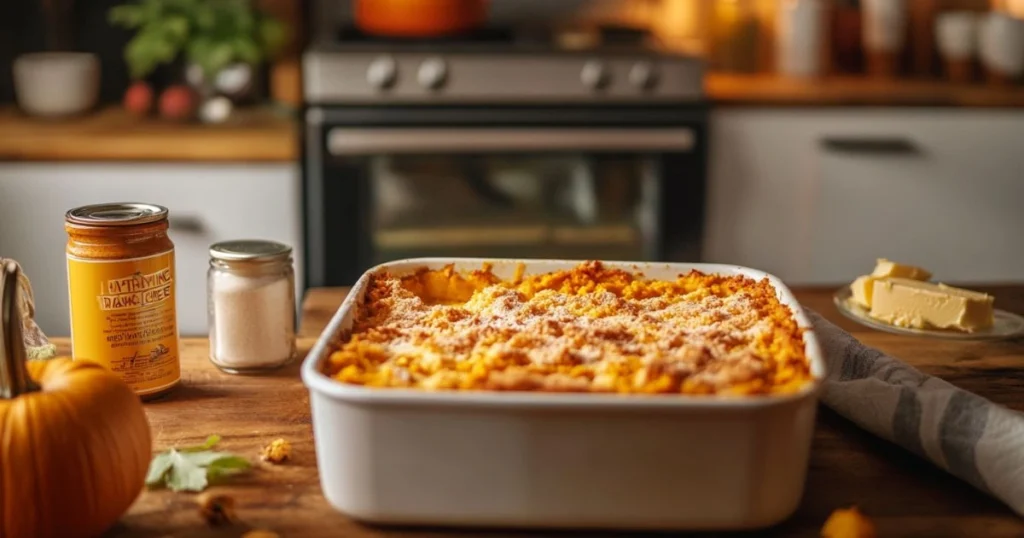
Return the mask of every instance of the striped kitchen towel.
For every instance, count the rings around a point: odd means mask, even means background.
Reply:
[[[23,323],[23,338],[27,353],[27,360],[41,360],[55,357],[57,349],[55,345],[51,343],[41,329],[34,320],[35,310],[34,296],[31,282],[19,266],[19,294],[17,304]],[[15,260],[0,257],[0,266],[10,261],[18,265]]]
[[[822,398],[825,405],[867,430],[931,461],[945,470],[1003,501],[1019,515],[1024,516],[1024,415],[954,386],[938,378],[925,374],[901,361],[862,344],[849,334],[814,312],[806,311],[816,331],[829,369]]]

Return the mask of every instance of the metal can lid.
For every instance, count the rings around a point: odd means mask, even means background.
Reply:
[[[88,205],[69,210],[66,214],[66,220],[70,223],[89,226],[131,226],[156,222],[167,219],[168,209],[162,206],[153,204],[129,202],[127,203],[112,203]]]
[[[210,258],[227,261],[262,261],[283,260],[289,258],[293,249],[287,245],[273,241],[265,240],[232,240],[212,244],[209,250]]]

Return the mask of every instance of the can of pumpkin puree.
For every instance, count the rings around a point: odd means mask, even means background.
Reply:
[[[111,203],[79,207],[66,212],[65,227],[68,235],[67,260],[73,359],[100,363],[117,374],[144,400],[160,397],[174,388],[180,381],[179,340],[176,311],[174,246],[168,235],[168,210],[162,206],[140,203]]]

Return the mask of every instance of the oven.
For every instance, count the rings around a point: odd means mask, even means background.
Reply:
[[[574,105],[526,104],[511,105],[439,103],[429,105],[361,103],[306,107],[304,137],[304,204],[306,248],[306,282],[308,286],[350,285],[366,268],[387,261],[417,256],[588,259],[700,262],[705,209],[708,107],[698,102],[665,102],[654,99],[642,104],[584,103]]]

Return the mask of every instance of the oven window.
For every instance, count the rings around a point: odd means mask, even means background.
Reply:
[[[541,154],[477,155],[388,155],[365,157],[371,195],[371,239],[375,264],[404,257],[435,256],[616,259],[643,260],[655,257],[658,173],[656,158],[635,154],[621,154],[545,153]]]

